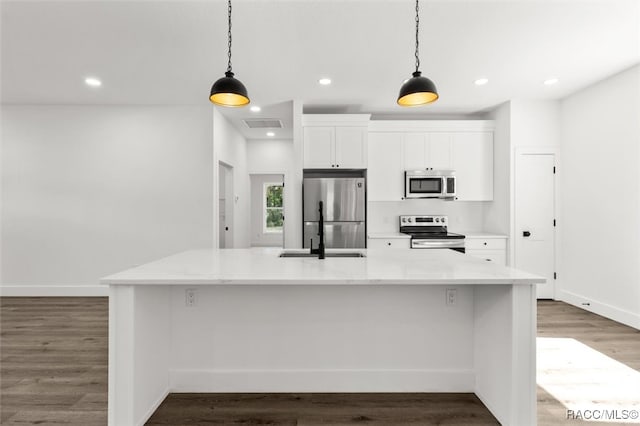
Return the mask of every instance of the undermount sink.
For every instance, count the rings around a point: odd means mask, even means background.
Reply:
[[[365,254],[358,252],[326,252],[325,255],[326,258],[360,258],[365,257]],[[317,258],[319,254],[312,254],[308,252],[283,252],[279,254],[279,257],[286,258]]]

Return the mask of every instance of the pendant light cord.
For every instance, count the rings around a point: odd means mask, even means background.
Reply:
[[[419,0],[416,0],[416,7],[415,5],[416,17],[415,19],[416,23],[416,39],[415,50],[416,68],[416,72],[420,71],[419,70],[420,63],[419,54]]]
[[[227,72],[232,72],[232,65],[231,60],[232,52],[231,54],[232,42],[232,35],[231,30],[232,24],[231,17],[232,9],[231,0],[229,0],[228,3],[228,63]]]

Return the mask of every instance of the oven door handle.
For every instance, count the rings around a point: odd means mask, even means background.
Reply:
[[[464,248],[464,240],[459,240],[445,241],[437,240],[433,241],[427,240],[411,240],[411,248],[433,249],[442,248]]]

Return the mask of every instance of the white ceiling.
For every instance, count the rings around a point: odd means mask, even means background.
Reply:
[[[259,115],[244,109],[223,110],[249,138],[258,138],[238,124],[240,118],[255,116],[279,118],[290,123],[290,99],[303,101],[306,112],[366,112],[381,116],[419,117],[476,114],[510,99],[557,99],[640,62],[640,2],[636,0],[585,0],[421,1],[421,71],[436,83],[441,97],[435,104],[406,110],[394,104],[402,81],[409,77],[414,67],[414,0],[361,1],[233,0],[233,70],[246,85],[253,103],[264,107]],[[1,1],[2,103],[67,104],[207,104],[211,85],[226,69],[226,2],[221,0],[197,1]],[[90,74],[104,80],[101,89],[88,89],[82,80]],[[326,75],[334,80],[330,87],[319,86],[316,81]],[[472,82],[479,77],[488,77],[489,85],[478,87]],[[544,86],[541,81],[554,76],[561,81],[553,86]],[[290,137],[290,129],[277,137]]]

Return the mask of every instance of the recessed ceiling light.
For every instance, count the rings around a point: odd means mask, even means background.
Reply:
[[[261,111],[261,107],[254,105],[255,106],[251,106],[250,109],[253,112],[259,112]]]
[[[274,137],[275,135],[275,133],[273,132],[268,132],[267,131],[266,136],[270,137]]]
[[[86,79],[85,77],[85,82],[88,86],[95,87],[100,87],[102,84],[102,82],[98,79],[94,77],[87,77]]]
[[[487,84],[489,80],[486,78],[480,78],[476,80],[475,79],[474,84],[479,86]]]
[[[332,81],[328,78],[322,78],[318,80],[318,83],[322,85],[330,85]]]
[[[542,83],[545,85],[552,85],[558,83],[559,80],[556,78],[549,78]]]

